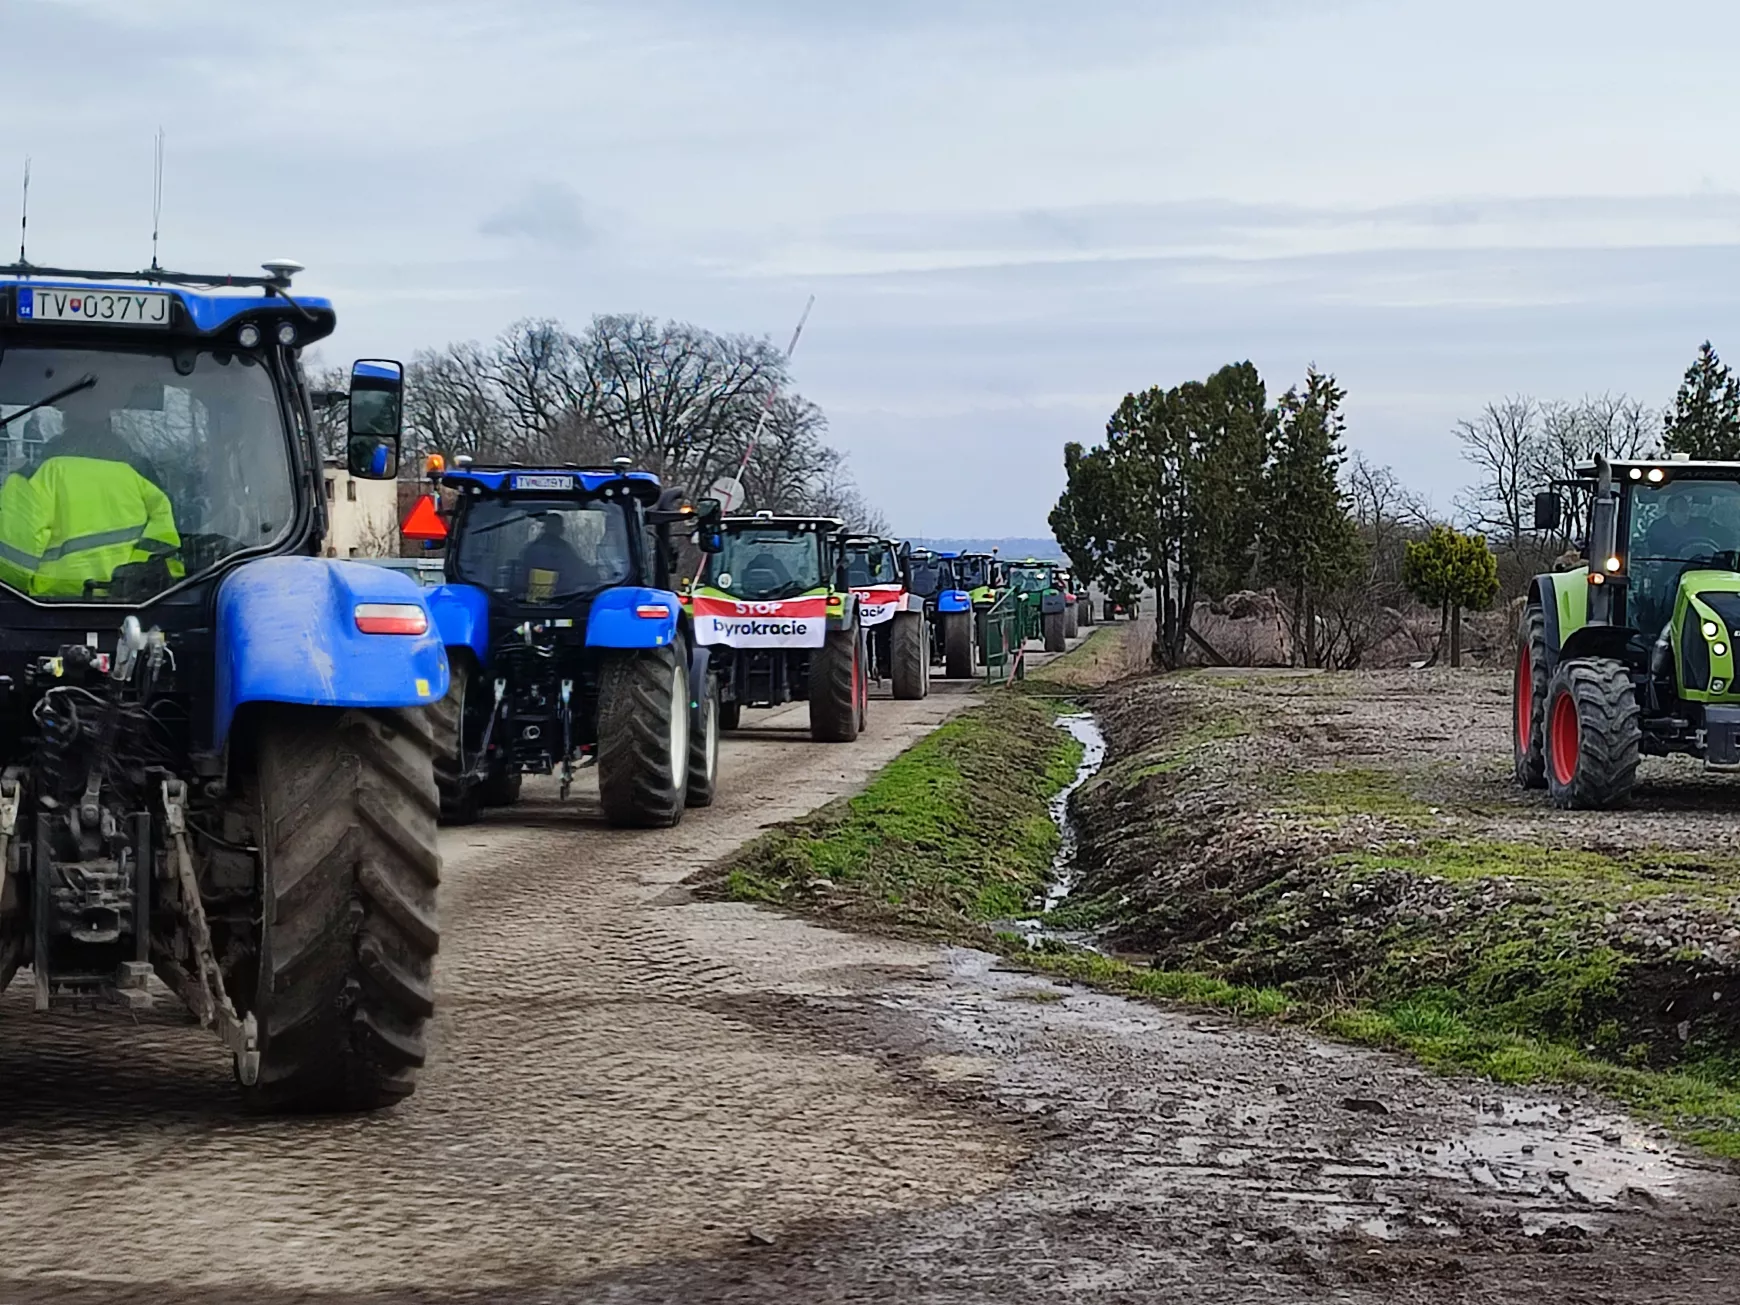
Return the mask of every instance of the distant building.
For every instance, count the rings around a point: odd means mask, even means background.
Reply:
[[[392,480],[372,480],[352,476],[341,460],[327,459],[323,471],[323,488],[328,518],[328,530],[322,549],[324,556],[340,558],[397,556],[400,552],[398,483]]]

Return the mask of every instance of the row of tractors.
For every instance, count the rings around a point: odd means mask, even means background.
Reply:
[[[290,288],[301,266],[281,259],[256,276],[100,272],[16,264],[0,269],[0,988],[27,973],[36,1010],[155,1004],[166,989],[223,1041],[246,1101],[263,1110],[371,1110],[405,1098],[424,1063],[438,947],[439,824],[518,801],[524,775],[554,775],[565,797],[580,766],[595,766],[604,816],[615,826],[669,826],[715,797],[720,736],[752,708],[806,700],[814,739],[846,743],[865,727],[871,683],[888,679],[897,698],[924,698],[933,673],[970,677],[983,657],[983,612],[1017,590],[1026,633],[1061,648],[1081,605],[1065,572],[1047,564],[938,554],[851,532],[837,519],[728,514],[632,467],[427,465],[431,483],[404,532],[440,549],[439,575],[320,556],[331,513],[321,487],[334,442],[352,476],[389,482],[400,477],[405,372],[391,360],[358,360],[343,391],[313,388],[300,360],[337,325],[331,302]]]

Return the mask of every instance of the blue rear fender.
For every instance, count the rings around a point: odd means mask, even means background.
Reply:
[[[668,646],[677,640],[681,607],[678,597],[672,592],[637,586],[622,586],[601,591],[592,601],[586,621],[586,646],[591,648],[646,649]]]
[[[449,665],[422,590],[408,575],[361,562],[294,556],[269,558],[245,564],[222,582],[216,600],[214,738],[220,748],[226,741],[237,709],[250,702],[272,702],[324,707],[396,708],[424,705],[441,699],[447,693]],[[429,628],[421,634],[364,634],[357,626],[356,607],[364,602],[414,606],[423,612]]]
[[[970,611],[972,606],[970,594],[966,591],[956,590],[942,591],[938,596],[937,607],[938,613],[950,613]]]
[[[479,665],[486,664],[489,651],[489,595],[483,590],[472,585],[446,584],[428,589],[425,593],[436,631],[445,647],[450,650],[469,649]]]

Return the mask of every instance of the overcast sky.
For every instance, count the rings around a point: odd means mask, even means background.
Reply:
[[[1518,389],[1551,398],[1620,390],[1661,405],[1703,337],[1731,347],[1740,275],[1740,6],[1611,0],[877,0],[416,0],[0,0],[0,179],[33,155],[32,261],[140,265],[149,258],[152,133],[168,132],[163,262],[206,272],[288,255],[310,265],[300,284],[334,297],[341,325],[325,356],[391,355],[495,333],[517,317],[634,310],[786,339],[808,293],[818,302],[794,366],[801,390],[822,404],[862,486],[900,531],[927,535],[1039,533],[1061,484],[1060,444],[1096,438],[1121,394],[1250,357],[1277,393],[1315,361],[1347,386],[1350,442],[1447,505],[1465,475],[1451,429],[1484,401]]]

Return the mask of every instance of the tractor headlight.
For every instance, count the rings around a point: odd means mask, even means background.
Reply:
[[[294,324],[287,322],[280,324],[277,330],[277,338],[279,343],[286,347],[293,345],[296,339],[296,330]]]
[[[1715,639],[1721,631],[1716,622],[1709,620],[1705,620],[1702,624],[1702,632],[1707,639]]]
[[[250,349],[256,348],[261,342],[261,332],[258,326],[252,323],[246,323],[238,330],[237,337],[238,342],[243,348]]]
[[[1648,475],[1648,480],[1653,483],[1660,483],[1664,478],[1664,472],[1660,467],[1650,468]]]
[[[1633,480],[1640,480],[1643,475],[1642,469],[1638,467],[1632,467],[1629,472],[1629,478]]]
[[[1711,652],[1714,656],[1719,657],[1725,656],[1728,652],[1728,648],[1725,642],[1718,641],[1711,644]]]
[[[1622,561],[1618,556],[1611,556],[1606,559],[1605,566],[1607,571],[1611,573],[1616,573],[1621,569]]]

